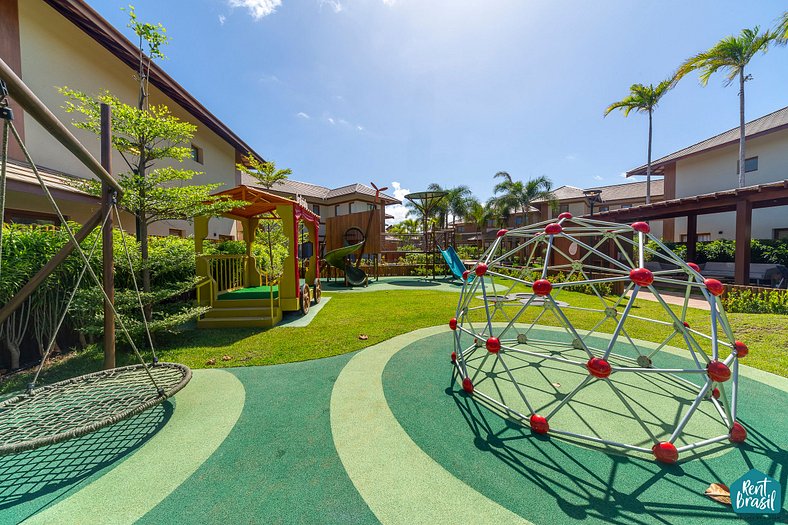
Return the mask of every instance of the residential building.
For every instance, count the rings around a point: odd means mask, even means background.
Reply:
[[[671,200],[738,188],[739,126],[655,160],[652,164],[653,173],[664,177],[664,200]],[[747,123],[745,127],[746,142],[745,185],[750,186],[788,180],[788,106]],[[788,215],[783,207],[753,209],[751,225],[752,237],[757,239],[788,238]],[[697,216],[697,230],[698,240],[733,239],[735,235],[735,213],[728,212]],[[687,218],[665,219],[665,239],[681,241],[686,240]],[[627,172],[627,176],[638,176],[645,175],[646,166],[641,166]]]
[[[369,186],[358,183],[351,184],[332,189],[327,187],[296,180],[288,179],[276,183],[272,188],[265,190],[279,195],[292,198],[300,197],[306,201],[313,212],[319,215],[321,219],[319,233],[320,243],[324,243],[326,230],[326,222],[329,218],[372,210],[376,205],[375,200],[376,190]],[[379,224],[385,224],[385,206],[402,203],[397,199],[381,192],[379,205],[377,209],[381,215]],[[242,174],[242,183],[249,186],[260,187],[258,182],[250,175]]]

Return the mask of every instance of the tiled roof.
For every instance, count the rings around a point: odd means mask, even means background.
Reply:
[[[662,172],[664,166],[686,157],[713,149],[737,143],[740,136],[739,126],[670,154],[652,162],[652,173]],[[755,136],[780,130],[788,127],[788,106],[773,112],[745,124],[745,137],[751,138]],[[646,175],[646,165],[627,171],[627,176],[638,175]]]
[[[363,184],[357,183],[352,184],[333,189],[318,185],[291,179],[286,179],[275,184],[271,189],[271,191],[293,195],[299,195],[303,197],[316,199],[327,200],[337,197],[350,196],[357,194],[374,197],[376,193],[374,189]],[[259,186],[255,178],[246,174],[242,174],[242,184],[255,187]],[[400,201],[386,194],[381,193],[380,198],[387,204],[398,204]]]
[[[616,184],[617,185],[602,186],[588,189],[597,189],[602,190],[601,197],[603,202],[611,201],[633,199],[645,198],[646,192],[646,181],[640,182]],[[660,179],[651,180],[651,193],[652,197],[659,197],[664,195],[664,181]]]

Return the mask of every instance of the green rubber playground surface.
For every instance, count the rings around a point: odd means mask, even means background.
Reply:
[[[787,485],[788,445],[784,416],[788,411],[788,379],[741,366],[739,418],[750,434],[745,445],[719,447],[706,454],[683,455],[677,465],[665,466],[649,458],[611,453],[549,436],[535,436],[528,429],[503,418],[463,393],[453,380],[449,359],[453,334],[444,327],[432,327],[398,336],[354,354],[275,366],[196,371],[190,384],[164,405],[85,437],[21,454],[0,457],[0,523],[338,523],[430,523],[636,523],[727,523],[738,519],[731,509],[706,498],[702,493],[711,482],[730,483],[754,467]],[[616,426],[618,415],[590,411],[584,424]],[[644,391],[637,399],[646,404],[654,394]],[[785,508],[781,517],[758,521],[768,523],[786,519]],[[658,411],[652,418],[670,417]]]

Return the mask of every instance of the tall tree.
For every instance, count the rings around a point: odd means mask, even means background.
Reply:
[[[248,154],[242,157],[243,162],[236,164],[236,168],[240,171],[254,178],[266,189],[270,189],[277,183],[285,180],[292,174],[292,170],[288,168],[284,169],[277,169],[274,161],[262,161],[258,159],[249,151]],[[268,220],[265,223],[268,252],[271,270],[274,266],[274,262],[273,245],[274,245],[272,221]]]
[[[484,251],[484,233],[486,229],[488,221],[494,218],[494,211],[489,207],[484,205],[478,200],[472,197],[468,202],[468,207],[466,216],[464,217],[467,222],[470,222],[476,226],[478,233],[481,251]]]
[[[640,84],[633,84],[630,89],[629,95],[623,99],[609,105],[604,112],[605,117],[614,110],[619,108],[623,113],[626,118],[632,110],[639,112],[648,114],[648,136],[646,186],[646,204],[651,203],[652,143],[652,126],[653,112],[660,100],[675,84],[675,77],[661,82],[655,87],[652,83],[647,86]]]
[[[135,215],[142,263],[143,292],[151,292],[151,278],[149,260],[148,228],[152,223],[163,220],[182,219],[188,220],[198,215],[217,215],[241,204],[237,201],[222,200],[210,205],[204,204],[211,192],[218,188],[220,184],[197,185],[187,183],[202,172],[161,165],[158,163],[179,163],[192,156],[191,140],[196,130],[194,125],[181,121],[164,105],[151,105],[148,96],[149,77],[153,59],[165,57],[160,48],[169,41],[161,24],[142,23],[138,20],[133,6],[129,6],[129,26],[139,38],[138,97],[136,106],[126,104],[107,90],[94,96],[64,86],[58,89],[66,99],[64,110],[82,117],[72,123],[76,127],[100,135],[100,103],[108,104],[112,110],[112,145],[121,155],[129,170],[118,175],[118,182],[125,192],[119,205]],[[100,195],[100,185],[96,180],[77,184],[90,193]],[[151,308],[145,307],[146,319],[151,320]]]
[[[785,11],[778,20],[775,30],[777,41],[780,45],[784,45],[788,44],[788,11]]]
[[[494,177],[504,179],[494,187],[496,207],[500,214],[508,215],[512,212],[522,211],[525,225],[529,224],[528,212],[535,201],[546,200],[553,206],[555,202],[555,196],[552,191],[552,181],[544,175],[534,179],[530,179],[524,183],[520,181],[515,181],[508,172],[501,171],[496,173]]]
[[[753,29],[743,29],[739,36],[730,36],[723,39],[708,50],[687,59],[679,68],[676,78],[680,78],[691,72],[696,70],[700,71],[700,82],[703,86],[707,85],[710,77],[718,71],[722,70],[727,72],[723,85],[728,86],[738,77],[739,85],[740,126],[738,187],[745,187],[745,82],[751,80],[753,76],[745,74],[745,68],[757,53],[765,53],[768,49],[769,44],[777,38],[777,34],[767,30],[761,34],[758,25]]]
[[[427,188],[428,191],[444,191],[448,193],[441,202],[437,205],[439,220],[441,223],[442,227],[449,228],[449,215],[453,222],[459,218],[464,216],[467,210],[468,199],[472,197],[472,193],[469,187],[465,185],[444,188],[436,183],[430,183]]]

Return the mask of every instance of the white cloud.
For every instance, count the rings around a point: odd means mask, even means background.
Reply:
[[[227,0],[228,5],[233,8],[240,7],[246,8],[251,16],[256,20],[260,20],[264,17],[274,13],[277,7],[281,6],[283,0]]]
[[[395,4],[397,0],[382,0],[384,4],[388,6],[392,6]]]
[[[226,17],[223,15],[219,15],[218,18],[220,25],[222,25],[223,26],[226,20]]]
[[[602,181],[603,179],[604,178],[598,175],[594,175],[596,176],[593,176],[593,179],[598,181]]]
[[[392,215],[394,219],[387,219],[387,224],[394,224],[400,222],[406,218],[409,210],[405,205],[401,204],[397,205],[386,206],[386,213]],[[405,200],[404,196],[410,193],[410,189],[403,188],[399,182],[394,181],[390,184],[393,191],[393,196],[399,200],[404,202]]]
[[[275,75],[262,74],[259,80],[262,83],[276,84],[281,83],[281,80]]]
[[[366,129],[363,126],[359,125],[357,125],[356,128],[358,131],[363,131]]]
[[[335,125],[336,122],[335,122],[334,118],[330,117],[328,117],[327,120],[331,125]]]
[[[572,161],[576,160],[576,156],[572,154],[570,154],[565,156],[565,160]]]
[[[627,178],[627,176],[626,172],[622,172],[618,175],[623,178]]]
[[[327,5],[336,13],[338,13],[344,10],[344,6],[342,4],[339,0],[320,0],[320,6]]]
[[[307,120],[311,118],[310,115],[304,112],[298,112],[296,116],[303,119],[307,119]]]

